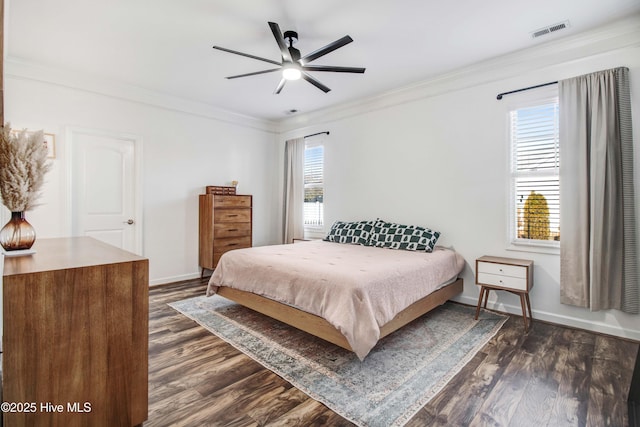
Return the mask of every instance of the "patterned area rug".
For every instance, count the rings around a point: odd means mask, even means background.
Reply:
[[[216,295],[212,297],[203,296],[176,302],[170,305],[280,376],[314,399],[321,402],[358,426],[402,426],[447,384],[453,377],[496,333],[508,318],[483,310],[478,321],[474,320],[475,308],[452,303],[447,303],[381,340],[362,362],[352,353]]]

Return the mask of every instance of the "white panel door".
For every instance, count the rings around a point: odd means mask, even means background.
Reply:
[[[136,153],[140,142],[138,138],[125,135],[112,134],[99,131],[72,129],[67,133],[70,137],[72,165],[71,186],[72,231],[73,235],[89,236],[134,253],[140,253],[141,243],[141,222],[138,180]]]

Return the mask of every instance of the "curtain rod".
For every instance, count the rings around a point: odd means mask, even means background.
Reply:
[[[328,131],[323,131],[325,132],[320,132],[309,135],[307,135],[303,138],[307,138],[323,134],[325,134],[329,135],[331,133]]]
[[[559,82],[557,81],[553,81],[555,82],[550,82],[533,86],[515,90],[502,93],[498,94],[497,96],[497,100],[501,100],[504,95],[508,95],[510,94],[528,90],[537,88],[551,85],[556,84]]]

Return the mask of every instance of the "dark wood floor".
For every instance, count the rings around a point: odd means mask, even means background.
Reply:
[[[627,396],[638,347],[638,343],[535,321],[529,333],[524,336],[521,317],[511,316],[502,329],[462,370],[456,377],[409,422],[409,426],[627,426]],[[168,306],[167,302],[204,294],[206,283],[198,280],[153,288],[150,293],[149,396],[149,418],[144,426],[352,426],[349,422],[304,394],[276,375]]]

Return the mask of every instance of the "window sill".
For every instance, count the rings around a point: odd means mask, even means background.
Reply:
[[[305,228],[304,233],[304,239],[307,240],[315,240],[322,239],[325,237],[325,233],[323,229],[321,228],[316,228],[312,229],[308,228]]]
[[[505,250],[510,251],[524,252],[545,254],[554,255],[560,255],[560,246],[541,245],[537,244],[515,243],[512,242]]]

